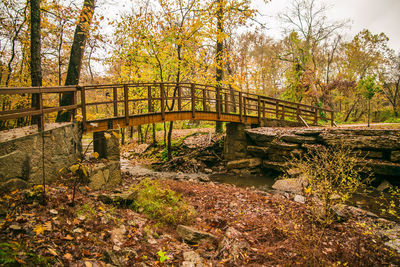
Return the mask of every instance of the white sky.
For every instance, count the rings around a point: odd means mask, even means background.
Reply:
[[[351,28],[346,30],[349,34],[350,39],[356,34],[364,29],[368,29],[374,34],[384,32],[389,38],[389,47],[400,53],[400,0],[321,0],[319,1],[329,6],[327,18],[334,21],[341,20],[350,19]],[[257,0],[255,6],[259,8],[259,12],[266,16],[259,20],[266,21],[266,25],[269,29],[265,33],[279,39],[282,31],[280,22],[277,17],[277,14],[285,11],[293,0],[273,0],[266,4],[259,0]]]
[[[374,35],[383,32],[389,37],[389,47],[400,53],[400,0],[318,0],[330,7],[327,15],[328,19],[334,21],[350,19],[350,28],[344,31],[348,40],[351,40],[354,35],[365,29],[370,30]],[[262,15],[257,20],[263,23],[267,26],[266,34],[278,40],[283,37],[281,23],[278,18],[278,14],[284,12],[291,4],[293,0],[273,0],[269,2],[268,0],[253,0],[253,6],[257,8]],[[104,24],[108,21],[113,20],[123,13],[135,8],[134,0],[101,0],[97,2],[97,8],[95,12],[97,12],[105,17]],[[110,34],[112,29],[109,26],[102,30]],[[105,66],[94,66],[98,71],[102,71]]]

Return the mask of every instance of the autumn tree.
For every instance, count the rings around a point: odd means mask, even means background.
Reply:
[[[93,17],[95,6],[95,0],[85,0],[78,21],[75,31],[74,36],[74,40],[72,45],[71,50],[67,74],[65,85],[77,85],[79,82],[79,77],[80,77],[83,55],[88,34],[89,34],[90,26]],[[62,94],[60,105],[62,106],[73,105],[73,92],[67,92]],[[71,111],[65,112],[59,112],[56,120],[57,122],[70,121],[71,119]]]
[[[343,44],[343,54],[340,67],[340,75],[343,75],[346,79],[357,82],[368,76],[374,76],[378,77],[384,70],[385,66],[385,59],[387,56],[389,51],[387,46],[388,38],[384,33],[376,34],[371,33],[369,30],[364,30],[359,33],[349,42]],[[365,105],[361,94],[358,94],[354,91],[345,99],[347,107],[344,116],[344,121],[348,121],[352,115],[353,119],[357,122],[366,111]]]
[[[381,73],[381,79],[383,82],[382,91],[383,89],[384,94],[390,103],[392,107],[395,117],[399,117],[400,94],[400,54],[396,55],[391,55],[388,60],[388,67],[385,71]]]
[[[295,0],[287,11],[280,16],[286,27],[288,36],[285,42],[287,48],[285,52],[280,55],[281,59],[292,64],[286,75],[287,83],[287,90],[285,94],[286,98],[297,101],[302,101],[305,96],[312,99],[313,104],[322,105],[321,100],[327,97],[321,92],[321,87],[317,87],[324,79],[321,74],[325,71],[329,82],[330,67],[325,66],[326,62],[330,66],[335,53],[337,50],[337,43],[341,40],[337,36],[337,32],[346,26],[347,21],[329,21],[326,15],[328,8],[325,4],[319,4],[317,0]],[[326,43],[332,42],[335,37],[336,39],[335,44],[330,51],[326,53],[322,53],[323,47],[327,48]]]
[[[30,0],[31,20],[31,50],[30,48],[31,54],[30,66],[31,72],[31,80],[32,86],[42,86],[42,80],[41,57],[41,45],[40,22],[41,21],[40,14],[40,0]],[[32,99],[31,104],[33,108],[38,108],[40,104],[40,94],[32,94]],[[33,124],[38,124],[39,128],[43,127],[42,126],[40,120],[38,116],[35,116],[31,118]]]
[[[367,76],[359,81],[357,88],[362,96],[368,101],[368,127],[370,127],[370,121],[371,105],[371,101],[380,88],[377,83],[376,81],[376,77],[374,76]]]

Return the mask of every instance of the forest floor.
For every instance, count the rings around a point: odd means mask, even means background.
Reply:
[[[177,232],[176,225],[160,223],[158,219],[137,210],[133,210],[128,206],[102,203],[99,196],[113,192],[91,191],[83,188],[77,192],[74,206],[69,205],[72,199],[72,189],[62,184],[54,184],[47,187],[47,205],[40,204],[40,188],[14,192],[1,198],[2,207],[6,210],[6,216],[1,224],[0,239],[0,254],[1,264],[36,266],[40,265],[73,266],[152,266],[156,265],[181,266],[184,261],[189,266],[274,266],[319,265],[380,266],[400,263],[400,256],[384,245],[384,240],[377,234],[376,221],[363,213],[353,216],[342,222],[336,222],[328,226],[323,226],[310,220],[310,213],[304,205],[287,199],[280,195],[239,188],[231,185],[168,180],[161,180],[162,188],[169,188],[181,194],[184,201],[195,210],[194,219],[185,223],[195,229],[209,233],[213,237],[194,243],[185,243]],[[138,183],[134,177],[124,176],[124,186]]]
[[[328,225],[316,220],[307,206],[278,194],[210,182],[161,179],[150,190],[160,190],[163,202],[169,200],[167,188],[176,192],[181,196],[176,199],[194,211],[185,222],[173,217],[171,223],[166,223],[160,219],[165,215],[177,214],[174,206],[161,206],[158,217],[133,203],[121,201],[105,201],[103,197],[125,192],[136,192],[133,188],[143,181],[141,177],[124,173],[122,186],[110,191],[101,190],[94,191],[84,186],[79,187],[72,206],[73,194],[71,185],[58,183],[46,185],[46,202],[42,201],[42,186],[2,195],[0,199],[0,266],[173,266],[302,266],[306,265],[353,266],[383,266],[400,264],[400,255],[385,245],[389,236],[384,234],[381,225],[389,229],[397,229],[396,225],[388,221],[371,216],[366,212],[353,213],[340,220]],[[206,132],[197,136],[201,139],[186,142],[185,148],[209,155],[208,147],[216,148],[221,137],[208,134],[209,130],[196,130],[192,132],[184,130],[175,135],[176,139],[195,133]],[[200,238],[190,241],[177,230],[177,224],[187,225],[194,231],[192,235]],[[146,159],[135,156],[130,162],[150,163],[157,161],[157,157]],[[137,148],[140,145],[128,144],[122,154]]]

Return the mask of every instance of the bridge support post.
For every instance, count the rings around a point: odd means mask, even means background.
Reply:
[[[226,135],[224,143],[224,159],[229,160],[233,160],[237,159],[246,158],[248,154],[247,151],[247,139],[245,129],[249,127],[243,123],[237,123],[231,122],[226,124]]]
[[[99,154],[99,158],[102,158],[115,161],[120,161],[120,157],[119,138],[117,138],[118,134],[119,130],[107,130],[109,131],[98,132],[94,132],[93,135],[93,142],[94,152],[96,152]]]

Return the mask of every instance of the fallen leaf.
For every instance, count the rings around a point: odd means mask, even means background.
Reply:
[[[21,229],[20,225],[16,224],[13,224],[9,226],[10,229],[15,230],[21,230]]]
[[[112,133],[118,140],[120,137],[118,133],[113,131]]]
[[[73,260],[72,259],[72,255],[70,253],[66,253],[63,257],[65,259],[69,261]]]
[[[43,225],[37,225],[34,229],[33,231],[37,234],[35,235],[43,234],[46,229]]]
[[[58,256],[56,252],[56,251],[51,248],[48,248],[48,250],[50,253],[51,254],[55,256]]]
[[[52,226],[51,221],[47,221],[49,222],[46,222],[44,226],[47,231],[51,231],[52,230]]]
[[[64,237],[61,239],[68,240],[73,240],[74,238],[72,236],[68,235]]]
[[[92,267],[93,265],[91,262],[85,261],[85,266],[88,267]]]
[[[58,213],[58,211],[54,209],[50,209],[50,211],[49,212],[54,215],[57,215]]]

